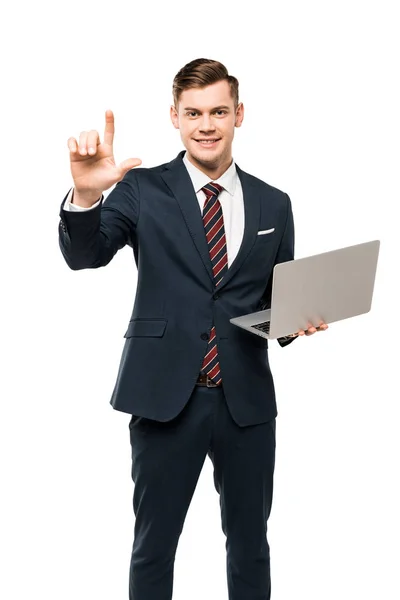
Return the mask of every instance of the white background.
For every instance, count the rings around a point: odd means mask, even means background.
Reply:
[[[67,268],[58,247],[59,205],[72,185],[66,139],[94,127],[103,137],[105,109],[115,111],[115,160],[140,156],[144,168],[172,160],[183,147],[169,117],[172,81],[181,66],[200,56],[219,60],[238,78],[246,115],[242,127],[236,130],[232,156],[240,167],[290,194],[296,221],[296,258],[373,239],[382,240],[371,313],[330,326],[329,331],[295,341],[288,349],[271,342],[270,355],[278,401],[276,470],[273,508],[269,523],[273,600],[399,600],[399,467],[398,316],[399,88],[399,26],[394,2],[385,1],[198,3],[177,2],[146,6],[130,1],[98,2],[18,3],[2,15],[1,177],[1,406],[0,429],[1,492],[0,537],[1,567],[0,596],[6,600],[37,598],[44,600],[127,600],[133,524],[129,415],[114,411],[109,403],[136,288],[136,271],[131,250],[125,247],[105,269],[74,272]],[[175,565],[174,600],[227,599],[224,536],[221,529],[218,496],[213,486],[211,461],[206,460],[180,539]]]

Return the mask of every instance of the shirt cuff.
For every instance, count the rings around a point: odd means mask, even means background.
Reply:
[[[73,194],[74,188],[72,188],[69,193],[64,204],[63,209],[67,211],[72,212],[86,211],[91,210],[98,206],[102,199],[103,199],[103,194],[100,198],[95,204],[90,207],[82,207],[76,204],[72,204],[71,202],[73,198]]]

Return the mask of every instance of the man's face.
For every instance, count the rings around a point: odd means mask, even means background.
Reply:
[[[228,168],[232,160],[232,143],[234,136],[234,128],[241,125],[244,114],[243,104],[241,102],[235,111],[234,103],[228,82],[224,80],[202,88],[192,88],[182,92],[177,109],[171,105],[171,119],[175,128],[179,129],[182,141],[187,151],[189,160],[204,171],[216,171]]]

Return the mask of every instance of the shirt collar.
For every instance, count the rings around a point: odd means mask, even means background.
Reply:
[[[185,152],[183,157],[183,161],[187,169],[190,176],[196,193],[209,182],[212,181],[219,184],[233,197],[235,190],[238,177],[234,160],[232,160],[231,164],[225,172],[216,180],[211,180],[204,172],[199,169],[188,160]]]

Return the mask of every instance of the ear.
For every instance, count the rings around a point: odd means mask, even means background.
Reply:
[[[239,103],[239,104],[236,110],[235,121],[235,127],[240,127],[242,123],[244,116],[244,107],[243,103]]]
[[[176,129],[179,129],[179,116],[177,111],[174,105],[171,105],[170,110],[170,115],[172,123]]]

